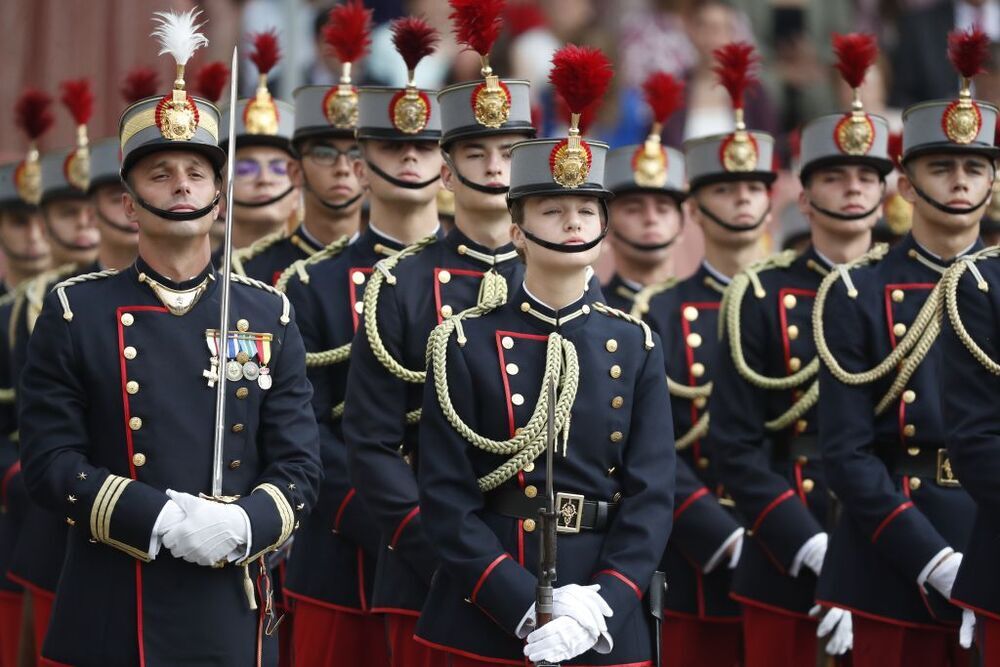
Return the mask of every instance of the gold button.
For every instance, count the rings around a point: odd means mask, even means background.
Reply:
[[[133,465],[137,467],[141,467],[145,465],[146,461],[146,456],[142,453],[135,453],[132,458]]]
[[[614,379],[620,378],[622,374],[622,370],[620,366],[616,364],[612,366],[609,370],[610,377]]]
[[[75,522],[76,523],[72,518],[68,517],[66,517],[66,522],[70,527],[75,526]]]
[[[907,329],[906,325],[903,323],[896,323],[893,327],[893,332],[894,336],[898,337],[902,337],[906,333]]]
[[[806,494],[810,493],[814,490],[815,486],[815,482],[811,479],[806,478],[802,482],[802,489]]]
[[[707,399],[704,397],[696,397],[693,402],[696,408],[703,409],[707,404]]]
[[[621,441],[623,438],[623,433],[619,431],[614,431],[609,436],[611,441],[616,443]]]
[[[536,522],[532,519],[524,519],[522,524],[524,532],[533,532],[536,526]]]
[[[899,303],[903,301],[905,297],[905,295],[903,291],[899,289],[894,289],[891,293],[891,297],[894,302]]]
[[[440,283],[444,284],[448,283],[451,279],[451,275],[449,271],[445,270],[441,270],[438,274],[438,279]]]
[[[709,458],[702,457],[698,459],[696,466],[700,469],[704,470],[708,468],[710,464]]]
[[[129,421],[129,428],[134,431],[138,431],[142,427],[143,423],[142,419],[138,417],[132,417]]]
[[[360,314],[363,312],[364,304],[362,301],[359,301],[355,303],[354,308],[356,312],[356,313]]]
[[[581,307],[580,311],[585,315],[589,314],[591,309],[589,305],[585,304]]]
[[[905,437],[912,438],[915,434],[916,430],[915,425],[911,424],[906,424],[903,429],[903,434]]]
[[[919,456],[919,455],[921,451],[919,447],[911,447],[907,448],[907,454],[914,457]]]
[[[532,485],[528,485],[524,490],[525,496],[529,498],[535,498],[537,495],[537,488]]]
[[[623,397],[619,396],[615,396],[611,402],[611,408],[618,409],[622,407],[624,403]]]
[[[237,423],[232,425],[232,432],[237,433],[241,433],[244,429],[244,425],[241,423]]]
[[[783,298],[783,304],[786,309],[791,309],[795,307],[797,303],[796,297],[792,294],[786,294]]]
[[[249,324],[248,320],[244,319],[239,319],[237,322],[237,327],[238,331],[243,332],[247,332],[249,329]]]
[[[136,347],[128,346],[123,349],[123,354],[124,358],[128,360],[132,360],[136,358],[137,354]]]
[[[789,368],[792,372],[797,372],[801,367],[801,359],[797,357],[791,357],[788,362]]]
[[[139,392],[139,386],[138,382],[133,380],[126,383],[126,390],[128,394],[133,395]]]
[[[524,396],[518,393],[514,393],[511,397],[511,402],[516,406],[520,406],[524,404],[525,401]]]
[[[248,388],[244,387],[241,387],[236,390],[236,397],[239,399],[244,399],[248,396],[249,392]]]
[[[447,318],[453,314],[453,310],[451,306],[446,304],[441,307],[441,313],[442,317]]]
[[[514,363],[508,363],[505,368],[508,375],[517,375],[519,371],[519,367]]]
[[[622,493],[620,492],[616,492],[612,497],[612,502],[616,503],[620,501],[622,497]]]
[[[697,333],[692,333],[687,336],[686,341],[688,346],[694,348],[699,348],[702,344],[702,337]]]
[[[801,434],[808,428],[808,421],[803,419],[796,422],[796,431]]]
[[[909,487],[913,492],[919,489],[922,483],[919,477],[912,477],[909,481]]]
[[[801,466],[807,465],[808,461],[808,457],[804,456],[798,456],[795,462]]]
[[[699,362],[695,362],[690,369],[691,374],[695,377],[702,377],[705,372],[705,365]]]
[[[464,244],[460,244],[457,248],[457,252],[461,255],[465,255],[468,251],[468,247]]]
[[[903,392],[902,398],[904,403],[909,404],[913,403],[916,399],[916,395],[915,391],[911,390],[907,390]]]
[[[616,352],[618,348],[618,342],[614,339],[608,339],[605,346],[607,351],[611,353]]]
[[[365,283],[366,278],[365,274],[361,271],[355,271],[352,275],[352,282],[356,285],[361,285]]]
[[[699,313],[696,307],[690,306],[686,306],[683,311],[683,316],[687,321],[692,322],[698,319]]]
[[[385,251],[385,247],[383,244],[379,243],[375,243],[373,247],[373,251],[377,254],[381,254]]]
[[[508,336],[504,336],[501,341],[502,347],[505,349],[512,349],[514,345],[514,342],[512,338]]]
[[[241,461],[237,459],[236,460],[232,460],[229,464],[229,468],[232,470],[238,470],[241,465]]]
[[[526,302],[522,302],[520,306],[521,311],[526,313],[530,311],[531,307],[530,303]]]
[[[788,338],[791,340],[796,340],[799,336],[799,328],[795,325],[790,325],[787,330]]]
[[[130,313],[124,313],[121,317],[121,323],[125,326],[131,326],[134,322],[134,316]]]
[[[534,462],[532,461],[530,462],[529,462],[524,466],[522,470],[525,472],[529,473],[534,471],[535,467]]]

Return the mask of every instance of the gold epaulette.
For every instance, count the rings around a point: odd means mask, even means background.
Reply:
[[[243,264],[253,258],[260,254],[273,245],[289,237],[285,230],[279,230],[263,237],[248,246],[234,250],[231,259],[231,271],[244,276],[246,272]]]
[[[232,273],[230,275],[231,280],[240,284],[257,288],[270,293],[280,298],[282,305],[282,313],[279,320],[282,325],[287,325],[290,321],[290,304],[285,294],[274,287],[263,282],[240,274]]]
[[[633,301],[633,306],[630,312],[631,316],[642,320],[649,311],[652,298],[659,294],[675,287],[680,281],[675,277],[671,277],[662,281],[645,286],[635,294]]]
[[[320,262],[337,257],[349,246],[351,235],[345,235],[337,240],[327,245],[323,249],[308,257],[296,261],[282,272],[278,280],[275,284],[275,288],[284,293],[289,280],[296,274],[304,285],[309,283],[308,268]]]
[[[956,334],[973,357],[991,374],[1000,375],[1000,365],[986,353],[971,335],[961,317],[958,301],[958,290],[961,278],[967,271],[973,274],[979,290],[984,293],[989,292],[990,286],[976,265],[977,262],[1000,257],[1000,246],[991,246],[971,255],[959,258],[946,272],[941,280],[945,303],[945,312]]]

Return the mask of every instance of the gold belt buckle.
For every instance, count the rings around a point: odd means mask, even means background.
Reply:
[[[557,533],[579,533],[581,529],[582,517],[585,497],[579,494],[565,493],[560,492],[556,494],[555,500],[557,525],[556,524]]]
[[[960,482],[955,475],[946,449],[940,448],[937,452],[936,481],[939,486],[946,487],[956,488],[961,486]]]

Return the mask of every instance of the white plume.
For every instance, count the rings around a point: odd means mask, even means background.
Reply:
[[[195,23],[201,13],[200,10],[191,9],[184,13],[164,12],[155,12],[153,21],[158,25],[151,35],[159,40],[161,47],[159,55],[170,53],[178,65],[185,65],[197,49],[208,45],[208,39],[198,31],[205,23]]]

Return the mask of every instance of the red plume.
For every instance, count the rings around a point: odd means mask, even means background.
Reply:
[[[546,25],[546,18],[542,11],[532,2],[518,2],[507,7],[504,18],[504,22],[512,38],[516,37],[533,29]]]
[[[787,139],[790,156],[794,160],[798,159],[801,154],[801,127],[797,127],[788,133]]]
[[[403,58],[409,71],[413,71],[423,58],[435,52],[437,42],[441,39],[438,32],[423,19],[415,17],[406,17],[392,21],[391,28],[395,47]]]
[[[603,96],[606,92],[613,74],[610,62],[605,54],[598,49],[590,47],[580,47],[570,44],[555,52],[552,61],[552,69],[549,75],[549,81],[563,98],[572,113],[581,113]]]
[[[646,101],[652,110],[655,122],[662,124],[676,111],[682,107],[684,103],[685,84],[666,72],[658,71],[650,74],[642,84]]]
[[[155,95],[159,86],[159,75],[154,69],[146,67],[138,67],[128,73],[119,91],[127,103],[132,103],[145,98]]]
[[[749,85],[756,82],[756,76],[750,72],[750,68],[761,59],[756,53],[753,46],[745,42],[728,43],[713,52],[717,64],[713,67],[713,71],[717,76],[721,85],[725,87],[731,99],[734,108],[743,108],[744,94]]]
[[[897,168],[901,168],[900,160],[903,150],[903,137],[902,132],[890,132],[888,139],[887,151],[890,158]]]
[[[450,0],[452,11],[449,17],[454,23],[457,42],[470,48],[481,55],[488,55],[502,28],[502,22],[501,18],[506,4],[505,0]]]
[[[874,35],[862,33],[852,33],[844,35],[834,33],[832,37],[833,49],[837,59],[836,67],[851,88],[859,88],[863,82],[867,71],[876,61],[878,54],[878,49]]]
[[[90,121],[93,111],[94,96],[88,79],[83,79],[63,81],[61,85],[61,102],[70,112],[74,119],[76,125],[84,125]]]
[[[281,52],[276,31],[272,28],[271,30],[264,32],[259,32],[252,35],[254,49],[250,56],[250,60],[254,63],[258,70],[259,74],[266,75],[275,65],[281,57]]]
[[[948,36],[948,56],[955,69],[966,79],[970,79],[976,75],[985,71],[984,65],[989,55],[990,39],[977,25],[966,31],[953,30]]]
[[[363,56],[371,42],[370,38],[372,15],[372,10],[366,9],[361,0],[349,0],[343,4],[338,5],[330,10],[328,21],[323,29],[323,37],[325,42],[335,53],[341,63],[354,62]]]
[[[34,141],[47,132],[54,122],[54,117],[51,111],[52,98],[45,92],[35,89],[28,89],[21,95],[15,106],[15,116],[18,127],[23,130],[30,140]]]
[[[201,67],[197,74],[194,89],[197,94],[206,99],[213,102],[219,99],[222,95],[223,90],[229,77],[230,71],[228,67],[222,61],[217,61],[208,63]]]

